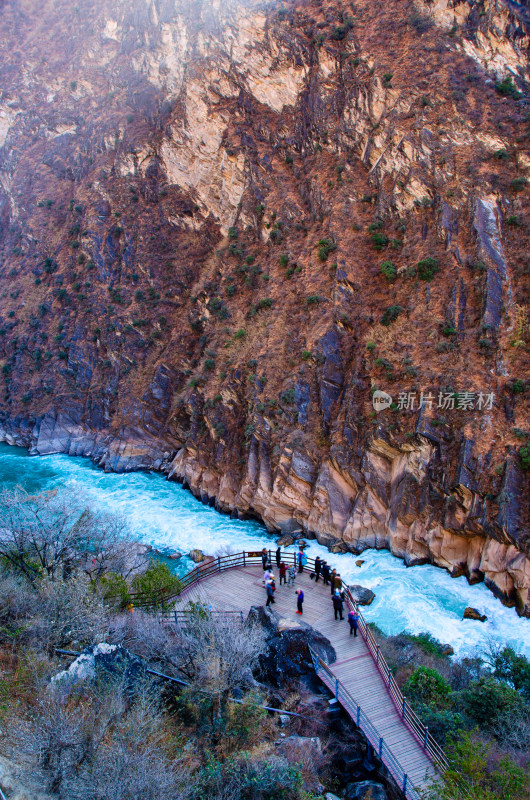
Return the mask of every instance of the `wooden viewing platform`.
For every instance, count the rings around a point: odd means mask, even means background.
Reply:
[[[294,622],[302,619],[329,639],[337,654],[336,662],[328,666],[312,652],[316,673],[333,693],[352,719],[360,728],[407,798],[419,800],[421,791],[439,771],[443,771],[447,764],[445,754],[414,713],[400,691],[379,650],[372,633],[361,614],[357,638],[350,634],[346,619],[348,606],[358,608],[347,586],[344,621],[335,620],[330,589],[320,581],[317,585],[309,576],[314,562],[310,558],[302,574],[297,574],[294,586],[279,585],[279,577],[275,568],[276,588],[274,609],[283,617]],[[158,598],[135,597],[135,605],[151,605],[155,602],[165,603],[174,599],[177,612],[184,610],[190,601],[203,604],[213,611],[234,612],[248,612],[251,606],[265,605],[266,598],[260,554],[246,552],[210,559],[200,564],[183,578],[183,591],[175,599],[163,594]],[[303,617],[296,615],[296,589],[301,587],[304,591]],[[293,563],[294,553],[282,554],[284,562]]]

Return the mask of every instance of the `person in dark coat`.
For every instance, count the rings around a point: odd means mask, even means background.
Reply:
[[[286,583],[287,565],[282,560],[279,565],[279,578],[280,586],[283,582],[284,584]]]
[[[348,621],[350,628],[350,636],[353,632],[354,637],[356,637],[358,628],[359,616],[357,610],[353,610],[348,613]]]
[[[340,620],[343,620],[343,601],[341,597],[340,593],[336,592],[332,597],[335,619],[336,621],[338,618],[339,613],[340,615]]]
[[[315,582],[316,584],[319,580],[320,575],[322,567],[322,562],[319,556],[317,556],[315,560]]]
[[[267,597],[266,606],[269,606],[272,602],[272,604],[275,603],[274,596],[274,589],[272,581],[268,581],[266,585],[266,593]]]
[[[322,573],[324,585],[329,585],[330,581],[330,567],[327,563],[327,561],[323,560],[322,563]]]
[[[302,589],[298,589],[296,590],[297,598],[297,614],[302,614],[303,612],[303,608],[304,594]]]
[[[261,554],[262,564],[264,572],[265,571],[267,567],[268,561],[268,552],[266,548],[263,548]]]
[[[278,568],[280,567],[281,559],[281,546],[278,546],[276,550],[276,563]]]
[[[333,595],[335,591],[334,583],[337,572],[334,568],[331,572],[330,577],[330,584],[331,594],[333,597]]]

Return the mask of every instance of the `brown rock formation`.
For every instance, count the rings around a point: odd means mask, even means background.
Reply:
[[[529,36],[526,6],[502,0],[390,0],[383,4],[321,0],[201,4],[184,0],[78,0],[76,7],[61,0],[8,0],[2,6],[0,130],[0,292],[1,423],[4,439],[41,453],[58,452],[90,456],[108,470],[159,468],[226,512],[261,517],[271,529],[308,534],[356,553],[367,547],[387,547],[411,564],[429,562],[487,584],[505,602],[530,615],[528,464],[528,116],[526,90]],[[370,399],[376,388],[392,395],[395,404],[376,414]],[[458,409],[463,392],[473,392],[474,409]],[[415,408],[399,408],[408,392],[415,393]],[[433,399],[417,410],[421,393]]]

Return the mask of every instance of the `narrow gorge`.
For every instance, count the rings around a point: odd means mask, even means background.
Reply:
[[[0,191],[0,439],[39,454],[60,453],[91,458],[107,471],[159,470],[223,512],[262,520],[270,531],[294,531],[345,552],[384,547],[410,564],[430,563],[488,586],[503,602],[530,617],[529,237],[530,117],[528,70],[530,11],[528,4],[501,0],[391,0],[376,6],[368,0],[295,0],[291,2],[159,0],[76,0],[7,0],[1,6]],[[375,391],[389,394],[388,407],[377,411]]]

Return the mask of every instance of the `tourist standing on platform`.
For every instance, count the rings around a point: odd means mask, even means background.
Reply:
[[[302,547],[300,547],[297,558],[298,560],[298,572],[303,574],[303,570],[304,566],[307,562],[307,557],[303,551]]]
[[[331,570],[330,579],[330,583],[331,595],[333,596],[335,590],[334,585],[335,578],[337,573],[336,569]]]
[[[326,560],[322,560],[322,573],[324,585],[329,585],[330,581],[330,566],[328,565]]]
[[[286,584],[287,566],[282,560],[279,565],[279,577],[280,587],[282,583]]]
[[[354,637],[358,636],[357,635],[358,626],[359,618],[359,614],[355,608],[348,613],[348,621],[350,628],[350,636],[353,632]]]
[[[263,548],[261,554],[262,564],[264,572],[266,568],[269,561],[267,548]]]
[[[296,590],[297,598],[297,614],[302,614],[303,612],[303,608],[304,594],[301,588]]]
[[[335,617],[336,621],[340,613],[340,620],[343,620],[343,601],[339,592],[335,592],[332,597],[334,611]]]
[[[267,596],[266,607],[270,605],[275,603],[274,596],[274,592],[273,585],[272,581],[268,581],[266,584],[266,594]]]
[[[276,560],[277,568],[281,567],[280,566],[281,560],[281,546],[278,546],[276,550]]]
[[[334,579],[334,584],[333,582],[334,590],[335,591],[339,591],[337,592],[342,593],[342,589],[343,583],[340,574],[337,573]]]
[[[322,562],[319,556],[317,556],[315,560],[315,582],[316,584],[319,580],[320,575],[322,566]]]
[[[263,578],[265,584],[270,580],[273,578],[272,568],[270,564],[268,564],[264,573]]]
[[[294,565],[295,564],[291,565],[288,571],[288,585],[294,585],[296,577],[296,569]]]

